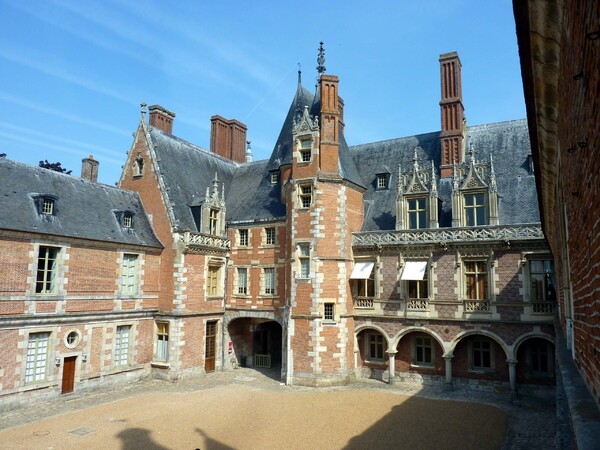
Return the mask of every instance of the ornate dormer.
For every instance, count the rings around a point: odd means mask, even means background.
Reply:
[[[208,186],[203,200],[198,207],[192,206],[192,213],[198,228],[198,232],[218,236],[225,236],[225,215],[226,211],[225,202],[225,187],[223,182],[221,185],[221,189],[219,193],[219,183],[216,171],[212,185],[212,189]]]
[[[438,203],[437,184],[433,162],[432,161],[430,166],[421,168],[419,164],[417,147],[414,153],[412,168],[410,170],[403,172],[399,164],[398,169],[397,195],[396,208],[396,229],[409,229],[436,228],[439,226],[438,217]]]
[[[312,117],[309,113],[308,106],[305,106],[301,115],[297,115],[292,127],[292,133],[294,144],[294,157],[297,163],[309,163],[319,152],[319,123],[318,116]]]
[[[496,180],[492,156],[490,155],[489,162],[480,162],[476,160],[474,147],[471,143],[469,153],[469,159],[467,163],[461,165],[453,164],[452,191],[452,227],[469,226],[498,225],[498,200]]]

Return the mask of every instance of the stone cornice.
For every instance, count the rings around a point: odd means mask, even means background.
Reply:
[[[185,231],[187,232],[175,234],[176,242],[183,243],[183,253],[216,253],[221,254],[228,253],[231,246],[230,239],[224,237],[200,233]]]

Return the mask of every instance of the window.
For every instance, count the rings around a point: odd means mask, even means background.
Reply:
[[[301,244],[298,246],[299,252],[299,263],[300,267],[299,274],[299,278],[309,278],[310,274],[310,244]]]
[[[311,140],[306,139],[300,141],[300,151],[301,161],[304,162],[310,162],[311,160],[311,147],[312,143]]]
[[[27,354],[25,372],[25,383],[31,383],[46,380],[48,348],[50,333],[33,333],[29,334],[27,350]]]
[[[465,265],[466,298],[470,300],[485,300],[488,298],[487,291],[487,266],[485,262],[479,261],[468,261],[464,263]]]
[[[432,338],[423,336],[413,337],[413,353],[412,364],[420,366],[434,366],[434,354]]]
[[[214,208],[210,208],[209,215],[209,234],[214,235],[218,235],[218,216],[219,212],[218,210]]]
[[[137,285],[136,266],[138,255],[130,254],[124,254],[123,256],[121,268],[121,293],[128,295],[137,294]]]
[[[367,333],[367,349],[366,353],[368,361],[380,362],[384,361],[384,353],[385,349],[383,336],[379,333]]]
[[[169,323],[165,322],[157,322],[157,341],[156,356],[155,358],[157,361],[166,362],[168,361],[169,335]]]
[[[485,209],[484,193],[478,193],[476,194],[464,194],[464,205],[466,226],[478,226],[487,225]]]
[[[237,269],[238,275],[238,286],[237,293],[243,295],[247,295],[248,291],[248,273],[247,268],[239,268]]]
[[[408,221],[409,229],[420,229],[427,228],[427,221],[426,198],[416,198],[414,199],[408,199],[407,204]]]
[[[213,265],[209,265],[207,272],[207,296],[219,296],[221,293],[220,278],[220,266]]]
[[[353,280],[353,292],[356,297],[375,297],[375,277],[374,262],[359,262],[361,263],[356,263],[350,278]]]
[[[66,347],[70,348],[74,348],[79,344],[80,340],[80,336],[78,332],[74,330],[68,333],[65,338],[65,343]]]
[[[240,229],[239,231],[238,229],[239,235],[239,246],[248,246],[249,240],[249,230],[247,229]]]
[[[376,184],[377,190],[388,189],[388,183],[389,175],[385,173],[381,173],[376,175]]]
[[[427,270],[424,274],[422,280],[408,280],[408,297],[412,299],[428,299],[428,287]]]
[[[133,224],[133,217],[131,213],[125,213],[123,217],[123,224],[124,228],[132,228]]]
[[[43,199],[42,208],[42,213],[46,215],[53,215],[54,213],[54,200],[49,198],[45,198]]]
[[[276,241],[276,229],[274,228],[265,228],[265,239],[266,245],[275,245]]]
[[[310,208],[310,207],[312,203],[312,185],[308,184],[304,184],[306,185],[300,185],[299,190],[300,199],[302,208]]]
[[[325,303],[324,306],[324,320],[327,321],[334,321],[335,319],[335,304],[333,303]]]
[[[114,360],[115,366],[123,366],[129,364],[129,348],[130,332],[131,326],[117,326],[116,330],[115,343]]]
[[[278,184],[279,182],[279,173],[276,171],[272,171],[274,172],[270,172],[270,180],[271,184]]]
[[[265,284],[264,293],[268,295],[272,295],[275,294],[275,272],[274,268],[265,268],[264,270]]]
[[[556,292],[554,278],[553,262],[549,260],[532,260],[530,263],[531,302],[552,302],[556,301]]]
[[[55,247],[40,246],[38,256],[37,274],[36,283],[36,288],[35,292],[39,294],[52,294],[56,292],[57,260],[59,252],[59,248]]]
[[[471,368],[474,370],[486,370],[493,369],[493,360],[494,362],[493,354],[493,350],[492,341],[485,339],[479,339],[471,341]]]
[[[537,378],[554,377],[554,352],[549,343],[541,339],[534,339],[527,343],[526,352],[526,358],[528,376]]]

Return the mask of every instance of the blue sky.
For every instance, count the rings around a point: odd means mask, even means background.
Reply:
[[[315,85],[317,48],[322,39],[325,44],[327,73],[340,76],[339,92],[345,103],[346,140],[351,145],[440,130],[439,54],[458,50],[463,66],[463,100],[469,125],[525,118],[525,110],[511,0],[486,1],[456,0],[424,1],[316,1],[288,2],[142,1],[0,0],[0,152],[15,160],[36,165],[41,160],[58,161],[79,176],[82,158],[92,154],[101,163],[99,181],[113,185],[118,179],[140,117],[140,102],[159,104],[175,112],[174,135],[208,149],[211,114],[245,122],[256,160],[269,157],[296,89],[297,63],[301,63],[303,84],[311,90]]]

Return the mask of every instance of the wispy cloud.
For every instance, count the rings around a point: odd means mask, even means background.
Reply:
[[[5,92],[0,91],[0,100],[33,110],[39,112],[51,115],[77,123],[88,126],[122,136],[131,136],[131,131],[126,131],[126,130],[102,123],[71,114],[19,97],[13,95]]]
[[[232,78],[228,73],[216,68],[204,57],[200,58],[197,52],[180,47],[181,43],[172,41],[168,35],[155,31],[168,21],[163,14],[155,24],[143,24],[132,19],[132,14],[119,14],[116,7],[108,7],[103,4],[97,4],[91,5],[87,3],[72,2],[61,0],[51,0],[55,5],[68,11],[88,21],[104,28],[121,38],[147,49],[157,55],[156,61],[153,61],[154,66],[174,77],[193,84],[199,76],[255,98],[259,97],[256,92]],[[140,8],[140,4],[136,4],[136,9]],[[175,22],[182,20],[176,17]],[[150,6],[144,5],[142,10]]]
[[[130,104],[138,104],[129,97],[89,79],[79,77],[68,71],[62,68],[70,66],[64,61],[60,61],[50,62],[50,56],[46,54],[42,55],[32,49],[18,48],[14,45],[9,46],[0,42],[0,57],[25,66],[87,89]],[[23,55],[31,55],[27,57]]]
[[[56,144],[49,143],[45,141],[29,138],[24,136],[3,131],[0,130],[0,137],[34,146],[48,149],[56,151],[60,154],[69,154],[78,156],[82,156],[82,148],[75,149]],[[107,157],[103,157],[103,162],[120,165],[122,163],[122,159],[118,160],[114,158]]]
[[[122,41],[115,40],[106,34],[96,31],[85,22],[66,20],[54,13],[57,11],[53,8],[41,9],[39,5],[27,2],[15,2],[8,5],[45,23],[55,27],[96,46],[114,53],[121,54],[144,64],[151,65],[149,58],[140,53],[139,48],[132,49],[124,45]]]
[[[32,136],[42,138],[46,141],[54,141],[61,145],[74,146],[80,148],[79,153],[83,153],[92,152],[104,155],[112,155],[116,157],[124,158],[123,156],[124,152],[119,152],[114,150],[84,142],[60,137],[39,131],[5,122],[0,122],[0,128],[3,129],[19,133],[19,135],[23,137]]]

